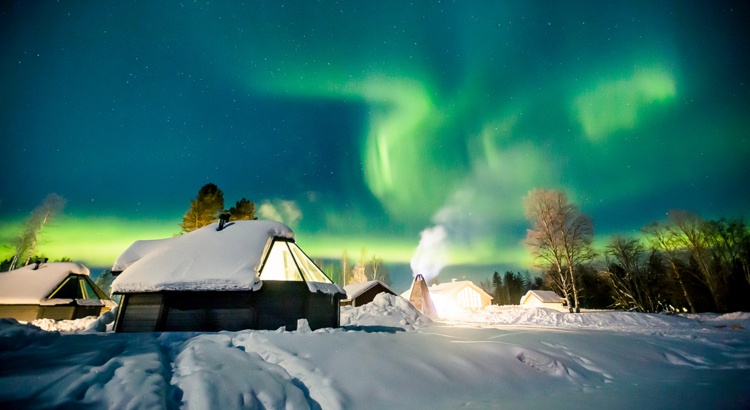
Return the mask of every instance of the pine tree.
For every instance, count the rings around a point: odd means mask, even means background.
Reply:
[[[179,225],[184,232],[190,232],[210,224],[218,220],[219,215],[224,212],[224,204],[223,193],[215,184],[210,183],[205,185],[200,189],[196,199],[190,201],[190,207],[183,217],[183,223]]]
[[[255,216],[255,206],[254,202],[249,201],[243,197],[240,201],[236,202],[236,206],[229,209],[230,216],[229,221],[244,220],[250,220],[257,219]]]

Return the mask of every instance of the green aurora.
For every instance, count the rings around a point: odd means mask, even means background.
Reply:
[[[45,231],[41,252],[52,258],[68,256],[95,266],[108,266],[133,241],[175,235],[183,212],[202,185],[211,181],[224,190],[228,207],[242,196],[257,202],[293,201],[302,216],[286,221],[296,230],[299,244],[314,258],[338,259],[345,248],[353,259],[362,246],[391,263],[407,264],[419,241],[419,231],[439,223],[449,230],[449,265],[487,266],[487,270],[532,268],[522,244],[526,227],[521,200],[533,187],[562,188],[595,220],[599,240],[617,232],[634,233],[672,208],[695,209],[708,217],[744,215],[747,209],[750,148],[747,6],[675,2],[581,3],[575,7],[545,2],[466,4],[421,2],[384,5],[367,3],[282,5],[275,2],[134,4],[108,7],[93,1],[64,4],[14,5],[3,10],[2,107],[4,175],[0,237],[6,244],[18,233],[21,220],[50,191],[69,199],[67,213]],[[27,172],[18,171],[37,153],[43,162]],[[0,257],[9,257],[13,250],[5,247]]]

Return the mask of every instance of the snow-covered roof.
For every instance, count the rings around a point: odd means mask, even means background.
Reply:
[[[454,279],[450,282],[443,283],[431,286],[428,288],[431,294],[444,295],[448,295],[453,294],[458,292],[466,287],[470,287],[479,293],[487,298],[492,299],[492,296],[488,294],[478,286],[471,281],[466,280],[460,281]]]
[[[42,264],[35,271],[36,263],[8,272],[0,272],[0,304],[38,304],[44,300],[70,273],[89,276],[89,270],[83,264],[68,262],[53,262]]]
[[[378,284],[379,284],[390,291],[395,295],[397,294],[389,287],[383,283],[379,281],[366,281],[368,282],[357,283],[348,285],[343,288],[346,291],[347,299],[351,300],[359,296],[367,291],[371,289]]]
[[[281,222],[262,220],[244,220],[227,223],[222,231],[218,231],[215,223],[183,235],[165,239],[136,241],[115,261],[112,271],[122,271],[112,284],[112,290],[117,293],[150,292],[166,290],[257,290],[260,286],[258,274],[266,248],[273,238],[277,237],[294,240],[295,236],[292,230]]]
[[[535,290],[529,290],[521,299],[520,303],[523,304],[529,297],[534,296],[538,299],[543,303],[560,303],[566,300],[562,298],[553,291]]]

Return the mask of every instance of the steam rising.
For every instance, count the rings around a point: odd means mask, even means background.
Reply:
[[[448,236],[445,228],[441,224],[431,228],[427,228],[420,233],[421,238],[418,246],[410,262],[413,276],[415,277],[420,273],[424,278],[427,284],[434,278],[438,276],[440,272],[447,262],[447,246],[446,241]]]

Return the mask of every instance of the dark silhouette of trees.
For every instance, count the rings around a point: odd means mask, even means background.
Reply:
[[[208,225],[217,221],[220,214],[224,213],[224,202],[223,193],[214,183],[208,183],[201,188],[195,200],[191,200],[189,208],[183,217],[183,222],[179,225],[184,232],[191,232],[195,230]]]
[[[236,202],[236,206],[229,209],[229,214],[230,216],[229,221],[244,220],[250,220],[257,219],[255,216],[255,203],[244,198],[243,197],[240,201]]]

